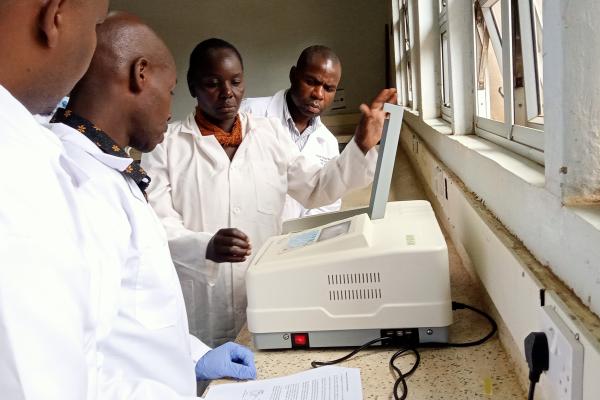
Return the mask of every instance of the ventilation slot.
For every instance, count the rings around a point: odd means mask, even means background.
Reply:
[[[363,289],[336,290],[329,290],[329,301],[344,301],[367,300],[371,300],[378,299],[382,298],[382,292],[380,288],[367,288]]]
[[[380,272],[372,272],[370,273],[339,274],[327,275],[328,285],[332,286],[339,285],[369,284],[372,283],[380,283],[381,281]]]

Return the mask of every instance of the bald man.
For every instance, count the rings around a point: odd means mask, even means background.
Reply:
[[[332,49],[321,45],[314,45],[303,50],[298,59],[296,65],[291,67],[289,74],[290,88],[278,92],[271,97],[251,98],[246,99],[242,102],[241,110],[257,115],[277,119],[290,136],[303,155],[323,165],[340,154],[338,142],[335,137],[320,120],[321,114],[327,110],[333,102],[341,77],[341,61]],[[341,200],[319,208],[307,209],[287,194],[282,216],[282,221],[328,212],[338,211],[341,206]]]
[[[85,222],[78,208],[77,187],[84,183],[88,177],[64,156],[61,144],[53,134],[37,124],[32,114],[48,112],[67,93],[86,71],[96,45],[95,27],[106,17],[108,0],[0,0],[0,179],[1,185],[0,204],[0,396],[4,399],[50,399],[79,400],[93,397],[96,389],[95,323],[91,304],[93,261],[85,258]]]
[[[98,30],[98,45],[88,71],[72,92],[66,109],[59,109],[52,120],[51,128],[63,143],[68,154],[83,170],[90,180],[81,188],[82,206],[89,216],[103,276],[98,282],[100,295],[98,301],[98,351],[102,356],[99,381],[99,393],[101,399],[174,399],[195,397],[197,380],[229,377],[252,380],[256,375],[252,352],[234,343],[228,343],[211,350],[189,333],[187,318],[182,292],[170,254],[164,230],[145,198],[145,190],[151,180],[123,149],[131,147],[146,153],[161,142],[169,120],[172,93],[176,84],[176,68],[171,54],[161,39],[137,17],[124,13],[111,13]]]

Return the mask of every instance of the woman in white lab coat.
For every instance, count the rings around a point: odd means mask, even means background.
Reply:
[[[349,191],[368,185],[372,181],[377,155],[374,145],[380,140],[385,114],[382,109],[384,101],[395,101],[395,90],[387,89],[381,92],[371,106],[361,105],[363,116],[353,140],[342,154],[322,168],[319,163],[308,161],[299,151],[278,121],[237,112],[244,94],[243,62],[239,52],[230,44],[219,39],[209,39],[199,44],[192,52],[188,74],[188,85],[191,93],[197,100],[197,107],[186,119],[170,124],[163,143],[142,159],[142,165],[153,179],[147,196],[166,229],[173,259],[181,281],[187,308],[191,332],[210,346],[218,345],[234,338],[245,323],[246,296],[244,278],[252,251],[256,252],[268,237],[278,234],[281,229],[281,215],[287,193],[306,207],[312,208],[331,203]]]

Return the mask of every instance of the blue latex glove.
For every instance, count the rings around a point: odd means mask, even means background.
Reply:
[[[256,379],[256,369],[254,363],[254,355],[249,349],[245,347],[232,342],[228,342],[206,353],[196,364],[195,371],[197,379],[209,380],[227,377],[243,380]]]

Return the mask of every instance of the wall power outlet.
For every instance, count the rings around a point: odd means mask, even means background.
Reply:
[[[584,356],[583,345],[579,342],[578,338],[568,327],[558,314],[553,306],[546,305],[543,308],[541,321],[543,325],[542,329],[546,334],[548,340],[549,350],[549,369],[542,375],[542,382],[548,391],[549,400],[583,400],[583,364]]]

